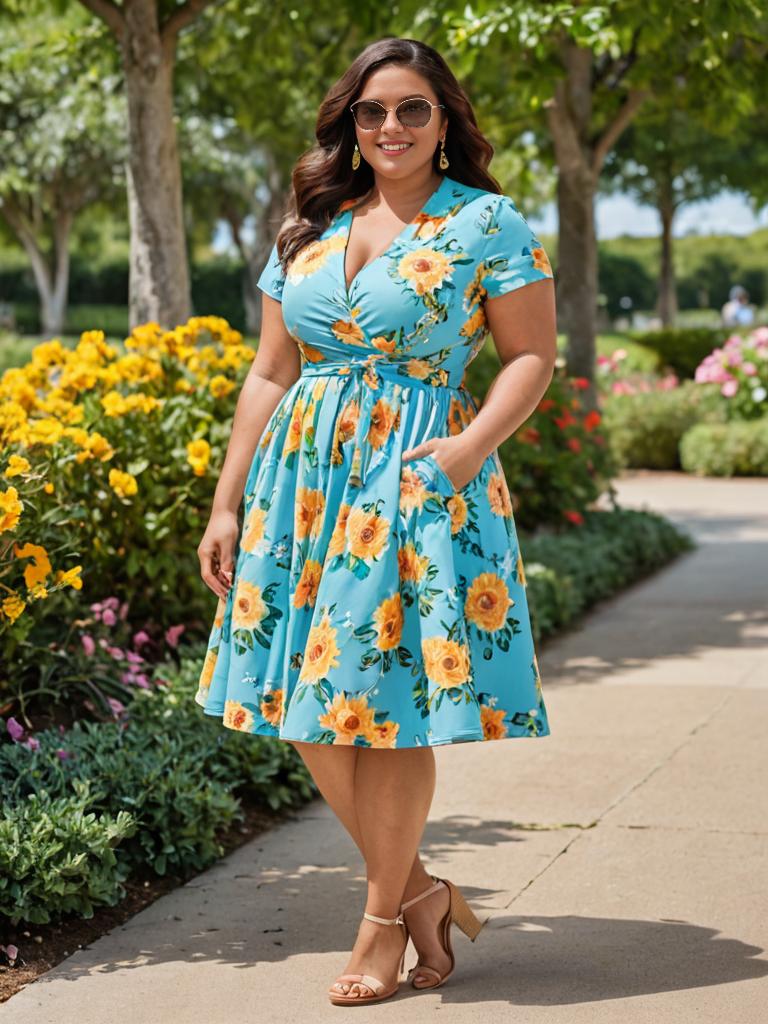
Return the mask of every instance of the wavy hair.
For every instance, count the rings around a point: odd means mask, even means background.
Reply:
[[[276,241],[281,262],[284,270],[297,253],[325,230],[343,201],[360,197],[370,190],[374,183],[374,173],[367,161],[362,161],[357,171],[352,170],[351,161],[356,139],[354,123],[349,107],[358,97],[370,75],[384,65],[398,64],[411,68],[429,81],[444,109],[442,114],[449,121],[444,148],[450,163],[450,177],[466,185],[497,193],[502,191],[497,181],[486,169],[493,155],[493,146],[480,131],[468,96],[438,51],[415,39],[386,36],[370,44],[359,54],[341,77],[331,86],[319,107],[315,131],[317,143],[297,160],[292,173],[292,191]],[[436,146],[434,168],[439,174],[439,150]]]

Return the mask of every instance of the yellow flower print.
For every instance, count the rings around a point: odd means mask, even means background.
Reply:
[[[419,556],[413,543],[408,542],[398,550],[399,578],[404,581],[408,581],[418,583],[423,577],[429,565],[429,556]]]
[[[318,716],[319,724],[334,731],[335,735],[334,744],[352,745],[357,736],[368,737],[374,725],[375,710],[368,706],[366,697],[346,697],[342,691],[335,695],[327,713]]]
[[[374,449],[379,449],[386,443],[392,431],[397,415],[396,411],[385,398],[380,398],[371,409],[370,424],[368,434],[368,440]]]
[[[340,232],[325,239],[314,240],[300,250],[289,264],[286,276],[290,283],[295,285],[315,273],[325,265],[330,255],[343,249],[345,244],[345,233]]]
[[[319,363],[325,361],[326,357],[323,352],[310,344],[301,340],[294,333],[293,337],[306,362],[313,363]]]
[[[461,401],[452,396],[450,400],[447,420],[448,430],[450,435],[454,435],[462,433],[468,423],[472,421],[474,414],[470,407],[465,408]]]
[[[399,723],[391,720],[388,720],[383,723],[373,725],[367,736],[372,747],[377,748],[395,748],[397,736],[399,729]]]
[[[292,603],[294,607],[301,608],[307,605],[314,607],[322,573],[322,564],[315,560],[309,559],[305,562],[293,598]]]
[[[198,697],[204,699],[208,694],[218,655],[218,651],[212,649],[207,651],[198,684]]]
[[[352,506],[347,503],[343,503],[340,507],[335,526],[329,542],[326,558],[329,559],[343,553],[346,545],[346,536],[347,520]]]
[[[487,272],[487,268],[484,262],[480,261],[477,266],[474,275],[467,285],[464,292],[464,309],[470,311],[476,306],[482,305],[487,297],[487,292],[482,282]]]
[[[544,249],[540,247],[536,247],[532,249],[532,254],[535,268],[548,274],[552,275],[552,271],[549,259]]]
[[[373,619],[377,632],[376,645],[381,650],[389,650],[396,649],[399,645],[401,640],[404,621],[404,614],[400,594],[396,593],[380,603],[373,615]]]
[[[459,335],[466,337],[472,337],[479,331],[487,331],[487,320],[483,306],[478,306],[476,310],[463,323],[459,331]]]
[[[415,219],[416,229],[414,234],[414,238],[429,240],[435,237],[443,228],[450,215],[435,216],[421,212]]]
[[[407,281],[418,296],[433,292],[444,284],[453,274],[453,267],[451,261],[447,256],[428,247],[422,247],[406,254],[398,263],[397,271],[402,280]],[[455,258],[464,254],[453,254]]]
[[[413,358],[407,361],[405,367],[407,376],[419,380],[425,380],[432,371],[432,364],[428,361],[424,359]]]
[[[406,463],[402,466],[400,486],[400,508],[402,512],[407,514],[414,509],[421,509],[427,499],[433,492],[428,491],[421,476]]]
[[[218,600],[213,623],[214,628],[220,628],[223,624],[226,603],[225,599],[220,597]]]
[[[260,703],[260,711],[265,720],[271,725],[279,727],[281,720],[284,702],[284,690],[280,688],[267,692]]]
[[[232,617],[232,623],[235,628],[244,628],[248,629],[255,628],[267,614],[267,607],[262,597],[261,587],[239,578],[234,598]]]
[[[396,342],[394,338],[389,339],[384,336],[377,336],[370,340],[372,347],[384,353],[393,353],[396,349]]]
[[[493,740],[507,737],[507,728],[503,721],[506,712],[502,709],[497,710],[485,705],[481,705],[481,723],[483,731],[484,740]]]
[[[303,398],[297,398],[293,405],[285,444],[283,450],[283,458],[299,449],[302,435],[302,425],[305,413],[305,403]]]
[[[461,530],[467,521],[468,515],[468,511],[467,504],[463,496],[459,492],[455,492],[447,501],[447,508],[450,514],[451,526],[451,534],[455,535]]]
[[[223,725],[231,729],[243,732],[252,732],[254,723],[254,717],[252,712],[244,707],[241,703],[233,700],[226,700],[223,718]]]
[[[330,328],[335,337],[344,343],[353,346],[366,347],[365,335],[362,330],[353,318],[348,320],[339,319],[331,323]],[[359,309],[352,310],[352,317],[358,313]]]
[[[377,515],[362,508],[355,508],[350,512],[347,522],[347,533],[349,549],[354,556],[361,559],[376,559],[386,547],[390,523],[386,517]]]
[[[523,562],[520,551],[518,550],[516,565],[517,582],[526,587],[526,579]]]
[[[433,636],[422,640],[421,649],[427,676],[441,688],[446,689],[460,686],[468,681],[470,669],[469,653],[467,646],[441,636]]]
[[[325,677],[331,669],[339,666],[338,657],[340,650],[336,643],[337,631],[330,623],[328,613],[324,612],[320,622],[311,627],[306,643],[303,661],[299,676],[300,680],[313,683]]]
[[[254,506],[251,507],[246,520],[241,541],[241,547],[249,553],[253,553],[257,547],[265,538],[265,530],[267,510]]]
[[[508,608],[516,602],[510,597],[505,583],[496,573],[486,572],[476,576],[468,589],[464,607],[465,616],[481,629],[490,632],[503,628],[505,623]]]
[[[491,473],[487,487],[487,493],[490,509],[495,515],[509,518],[512,514],[512,505],[509,493],[504,477],[502,473]]]
[[[297,539],[302,540],[310,535],[316,538],[321,532],[324,518],[325,502],[325,496],[321,490],[307,487],[297,487],[294,511],[294,532]]]
[[[0,533],[4,531],[14,529],[17,525],[20,518],[23,506],[21,502],[18,498],[18,492],[15,487],[11,486],[5,491],[0,493]]]

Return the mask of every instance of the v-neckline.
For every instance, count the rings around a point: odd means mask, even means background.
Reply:
[[[348,297],[361,274],[380,260],[385,257],[402,236],[413,227],[416,221],[426,212],[448,181],[448,176],[444,175],[440,183],[427,199],[421,208],[414,216],[391,240],[385,249],[358,270],[349,283],[347,283],[346,270],[346,261],[355,209],[358,204],[343,212],[342,216],[347,219],[347,231],[346,240],[341,255],[341,275]]]

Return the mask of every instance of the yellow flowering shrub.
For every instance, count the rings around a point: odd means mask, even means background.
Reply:
[[[195,317],[169,331],[152,322],[137,326],[121,346],[109,344],[102,331],[88,331],[72,349],[55,339],[37,345],[26,365],[9,369],[0,378],[0,662],[0,711],[5,693],[34,689],[36,677],[58,665],[65,676],[67,656],[60,641],[88,604],[111,594],[130,602],[132,617],[160,633],[183,622],[193,630],[204,625],[209,606],[196,555],[229,434],[236,395],[256,351],[220,317]]]

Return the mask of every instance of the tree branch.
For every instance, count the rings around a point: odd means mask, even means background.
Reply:
[[[120,42],[122,42],[125,25],[125,20],[123,12],[117,4],[112,0],[79,0],[82,5],[105,22]]]
[[[184,27],[191,23],[201,14],[204,9],[212,4],[215,0],[187,0],[181,6],[176,8],[168,17],[161,28],[161,38],[164,43],[175,38]]]
[[[594,146],[592,158],[592,170],[595,175],[599,175],[606,157],[623,131],[633,119],[637,111],[646,98],[651,94],[649,89],[630,89],[626,99],[616,116],[603,133]]]

